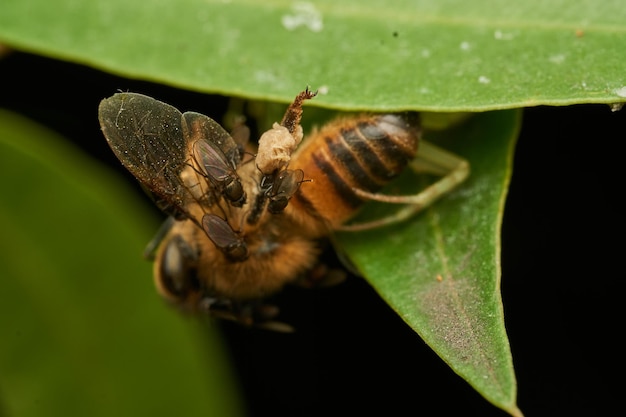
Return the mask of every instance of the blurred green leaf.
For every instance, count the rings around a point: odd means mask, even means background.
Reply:
[[[343,233],[338,236],[338,242],[357,268],[388,303],[452,368],[490,402],[514,415],[521,415],[516,405],[516,384],[512,360],[505,328],[500,290],[500,228],[504,203],[512,168],[512,154],[521,123],[521,111],[501,111],[480,114],[455,128],[427,137],[438,141],[469,160],[472,168],[471,176],[459,189],[409,221],[390,227],[357,234]],[[415,182],[420,180],[414,175],[404,175],[400,184],[394,183],[405,195],[415,190]],[[368,216],[377,210],[373,207]]]
[[[222,354],[222,346],[213,332],[172,312],[155,293],[151,280],[151,264],[141,259],[142,249],[158,226],[156,218],[152,218],[126,184],[52,133],[16,115],[0,110],[0,184],[4,193],[0,205],[0,225],[3,235],[0,246],[0,405],[7,415],[24,416],[241,416],[234,383]]]
[[[499,109],[543,104],[560,105],[585,102],[613,103],[626,101],[626,73],[622,70],[626,40],[626,8],[621,0],[578,0],[528,0],[520,3],[506,0],[459,1],[407,0],[392,2],[376,0],[259,1],[233,0],[158,0],[138,2],[123,0],[76,1],[72,0],[5,0],[0,15],[0,41],[19,49],[90,65],[129,77],[135,77],[206,92],[287,102],[307,84],[324,92],[313,105],[340,109],[457,111]]]

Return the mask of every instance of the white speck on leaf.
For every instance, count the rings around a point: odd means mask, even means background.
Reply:
[[[258,82],[262,84],[266,84],[274,86],[276,89],[280,86],[284,85],[284,81],[273,72],[269,71],[262,70],[254,71],[254,79]]]
[[[323,86],[319,86],[316,91],[320,95],[324,95],[328,94],[329,90],[329,87],[326,85],[321,85]]]
[[[613,103],[609,105],[612,112],[614,112],[621,111],[624,106],[625,103]]]
[[[281,21],[282,24],[287,30],[292,31],[303,25],[313,32],[320,32],[323,28],[323,21],[321,12],[317,9],[313,3],[307,2],[294,2],[291,8],[291,13],[282,16]]]
[[[514,37],[515,36],[511,33],[507,33],[503,32],[500,30],[496,30],[494,33],[494,38],[497,40],[512,40]]]
[[[489,84],[491,81],[488,77],[480,75],[478,79],[478,82],[482,84]]]
[[[554,54],[549,57],[549,61],[552,63],[556,64],[560,64],[564,62],[566,58],[566,55],[564,54]]]
[[[421,56],[424,58],[429,58],[431,55],[431,51],[428,49],[423,49],[421,52]]]
[[[617,96],[624,98],[626,98],[626,86],[622,86],[622,87],[615,89],[614,92]]]
[[[465,41],[462,41],[460,45],[460,49],[464,51],[469,51],[471,48],[471,44],[469,42]]]

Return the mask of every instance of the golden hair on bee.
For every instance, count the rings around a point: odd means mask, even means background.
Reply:
[[[334,230],[353,216],[366,200],[355,193],[355,190],[362,190],[372,193],[376,192],[402,172],[409,162],[415,158],[421,133],[418,114],[414,113],[398,114],[360,115],[347,118],[340,118],[327,124],[309,136],[293,155],[291,167],[302,170],[312,181],[301,188],[292,201],[293,209],[312,218],[308,222],[322,219],[326,227]]]
[[[148,248],[155,261],[154,272],[156,287],[164,298],[188,311],[205,312],[245,324],[285,329],[272,320],[277,311],[264,305],[263,300],[289,284],[320,272],[317,267],[320,241],[336,230],[371,228],[402,220],[429,204],[464,180],[469,170],[465,161],[428,144],[422,144],[440,167],[451,172],[425,192],[411,196],[384,196],[377,191],[414,162],[421,136],[419,118],[416,113],[362,115],[337,119],[304,138],[300,124],[303,103],[317,95],[308,88],[296,96],[282,120],[262,135],[257,148],[247,142],[247,134],[229,134],[217,122],[202,114],[191,112],[182,113],[172,106],[140,94],[120,93],[102,101],[99,108],[99,119],[105,138],[120,161],[142,184],[153,197],[157,206],[170,216]],[[411,205],[396,216],[361,225],[345,225],[368,199]]]

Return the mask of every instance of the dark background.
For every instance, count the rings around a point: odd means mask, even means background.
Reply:
[[[502,245],[502,288],[506,322],[519,386],[518,405],[527,416],[581,415],[608,415],[622,409],[623,385],[621,371],[622,292],[625,225],[622,197],[624,191],[623,144],[626,134],[626,111],[614,113],[605,105],[582,105],[557,108],[542,107],[527,109],[515,159],[515,168],[505,212]],[[450,370],[376,295],[363,280],[351,276],[344,285],[317,291],[290,290],[280,296],[285,321],[297,324],[298,333],[287,335],[223,324],[223,329],[247,399],[250,416],[328,416],[374,414],[390,416],[412,414],[504,416]],[[109,75],[85,67],[15,52],[0,61],[0,107],[11,109],[54,129],[135,182],[120,166],[98,131],[97,108],[99,101],[119,90],[145,93],[183,109],[193,109],[217,118],[227,103],[224,97],[202,95]]]

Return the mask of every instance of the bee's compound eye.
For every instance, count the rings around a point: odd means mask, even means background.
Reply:
[[[166,242],[161,256],[157,261],[157,285],[167,298],[173,298],[181,301],[185,300],[188,296],[200,290],[200,285],[196,275],[197,261],[192,248],[189,245],[182,237],[177,235],[173,237]]]

